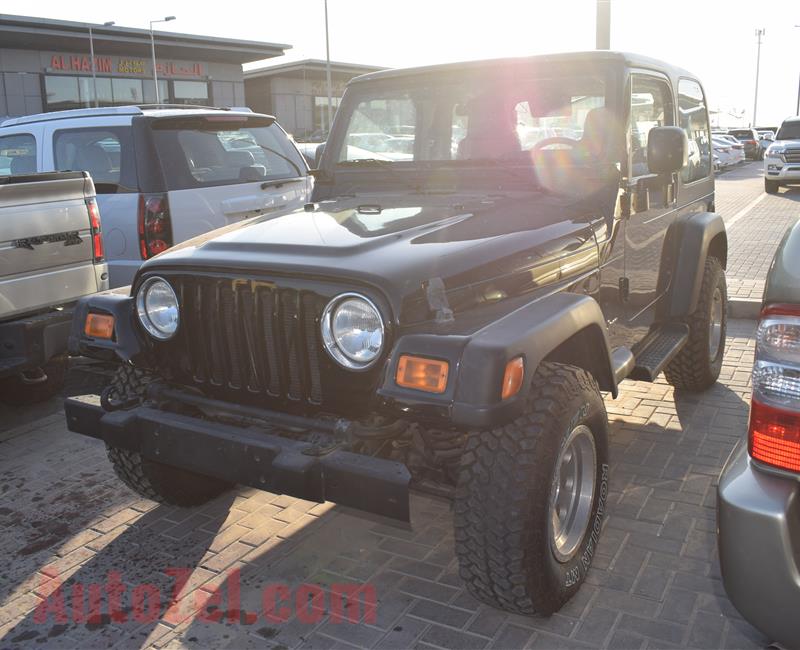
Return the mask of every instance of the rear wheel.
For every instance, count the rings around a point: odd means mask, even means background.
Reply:
[[[608,484],[607,418],[604,403],[593,377],[578,367],[554,363],[542,363],[536,371],[524,414],[507,425],[488,431],[470,433],[461,463],[455,501],[455,545],[461,576],[473,596],[495,607],[522,614],[550,614],[561,608],[575,593],[587,574],[601,530]]]
[[[667,381],[676,388],[693,392],[700,392],[712,386],[718,380],[724,354],[727,320],[727,290],[724,270],[719,260],[711,256],[706,260],[700,294],[695,312],[688,318],[689,338],[686,344],[678,354],[666,367],[665,374]]]
[[[117,476],[132,490],[143,497],[159,502],[182,507],[188,507],[203,504],[231,488],[232,484],[222,480],[151,460],[134,451],[107,445],[108,457]],[[104,393],[102,399],[105,408],[131,407],[140,403],[144,396],[147,384],[151,379],[149,374],[128,366],[120,366],[111,385]]]
[[[780,184],[776,181],[765,180],[765,189],[766,193],[773,194],[777,193],[779,189]]]

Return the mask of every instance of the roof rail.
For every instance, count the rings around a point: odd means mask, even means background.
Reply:
[[[213,110],[228,111],[232,109],[224,107],[219,107],[203,105],[179,104],[168,104],[162,103],[160,104],[140,104],[136,106],[143,110],[150,110],[165,109],[169,110],[176,109],[200,109]]]
[[[0,122],[0,126],[9,126],[39,122],[95,116],[132,115],[142,114],[141,108],[137,106],[120,106],[116,107],[88,108],[57,111],[10,118]]]

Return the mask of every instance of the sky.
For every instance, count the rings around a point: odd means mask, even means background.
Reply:
[[[777,124],[795,111],[800,73],[800,0],[726,0],[611,0],[611,48],[659,58],[693,71],[703,82],[711,111],[721,111],[711,122],[723,126],[749,125],[753,120],[757,49],[756,28],[763,28],[757,115],[758,125]],[[400,0],[328,0],[331,60],[399,67],[467,60],[589,49],[595,46],[595,0]],[[175,14],[176,20],[158,27],[171,31],[294,45],[282,61],[325,57],[324,0],[265,0],[224,4],[210,2],[204,6],[196,0],[147,0],[114,4],[97,0],[82,0],[81,4],[50,0],[29,0],[16,14],[99,23],[112,20],[121,26],[148,28],[148,21]]]

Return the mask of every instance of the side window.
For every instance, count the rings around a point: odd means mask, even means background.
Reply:
[[[674,105],[670,88],[666,82],[654,77],[643,75],[633,75],[631,89],[630,126],[631,172],[632,177],[642,176],[650,172],[647,163],[647,146],[649,131],[654,127],[674,125]]]
[[[132,150],[130,131],[126,128],[93,128],[89,129],[59,130],[55,132],[53,146],[55,166],[57,171],[88,171],[96,186],[97,192],[101,194],[116,193],[122,191],[136,191],[138,185],[135,173],[135,158]]]
[[[690,183],[707,177],[711,170],[711,150],[707,108],[702,90],[699,84],[695,81],[687,79],[680,79],[678,87],[678,102],[680,126],[686,131],[688,139],[688,164],[680,171],[683,183]]]
[[[0,137],[0,175],[16,175],[33,173],[37,172],[36,142],[34,136],[30,134],[14,134]]]
[[[359,103],[353,113],[347,132],[344,146],[338,160],[343,161],[371,158],[390,161],[413,161],[416,130],[416,108],[411,98],[400,97],[398,98],[372,99]]]

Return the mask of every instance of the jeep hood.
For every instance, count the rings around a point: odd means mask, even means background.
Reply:
[[[370,285],[384,292],[397,313],[414,311],[401,321],[425,319],[430,286],[445,288],[452,308],[462,309],[480,303],[507,298],[598,266],[597,248],[591,223],[603,217],[586,209],[586,201],[570,201],[562,197],[524,193],[513,195],[459,197],[406,195],[389,201],[386,196],[347,198],[317,204],[313,210],[299,210],[280,216],[262,216],[223,228],[186,242],[149,261],[142,270],[183,267],[195,272],[238,271],[344,280],[355,284]]]

